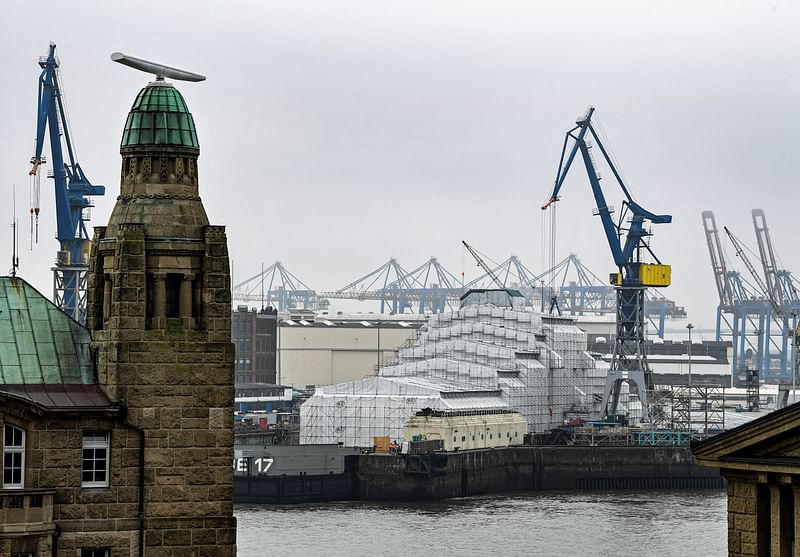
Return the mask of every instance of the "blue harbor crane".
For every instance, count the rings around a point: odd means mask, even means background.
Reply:
[[[100,196],[105,194],[105,186],[91,184],[77,161],[68,126],[55,43],[50,43],[48,55],[39,59],[39,66],[43,69],[39,78],[37,117],[37,130],[34,154],[31,160],[32,167],[29,173],[38,185],[40,168],[46,161],[43,155],[45,134],[49,130],[49,141],[52,158],[52,177],[54,182],[57,229],[56,237],[60,246],[53,269],[54,275],[54,303],[75,320],[83,323],[85,319],[86,303],[86,273],[90,240],[85,224],[89,217],[87,209],[93,206],[88,196]],[[39,207],[32,208],[38,218]],[[64,149],[68,157],[65,161]]]
[[[734,237],[727,228],[723,227],[736,251],[736,255],[747,265],[755,283],[749,281],[726,260],[713,211],[702,211],[702,218],[719,300],[716,323],[716,341],[730,340],[732,347],[732,372],[735,385],[744,386],[747,382],[749,374],[757,372],[760,378],[768,382],[775,382],[782,372],[788,372],[786,365],[786,332],[775,310],[776,306],[767,293],[768,288],[760,278],[745,254],[743,244]],[[762,213],[753,212],[756,234],[767,234],[766,223]],[[767,247],[768,238],[760,238],[759,246],[772,251],[771,245]],[[782,368],[772,370],[772,362],[780,360]],[[769,277],[770,263],[764,263],[765,271]]]
[[[787,381],[786,376],[792,376],[791,383],[796,386],[797,380],[797,357],[796,353],[798,340],[798,317],[800,313],[800,299],[796,282],[790,271],[779,267],[769,232],[764,211],[760,209],[753,209],[751,213],[752,217],[764,274],[770,298],[780,310],[776,316],[779,320],[781,340],[778,352],[780,381]]]
[[[713,211],[703,211],[701,215],[719,300],[716,319],[716,341],[730,340],[733,349],[732,370],[734,378],[741,377],[742,384],[748,367],[762,361],[761,331],[763,331],[771,313],[770,303],[755,294],[755,287],[746,282],[739,272],[731,268],[726,259]]]
[[[755,281],[759,298],[763,300],[758,332],[758,346],[756,364],[760,378],[771,383],[791,383],[791,352],[793,345],[789,344],[790,337],[794,336],[795,326],[790,325],[789,316],[796,315],[798,306],[789,303],[795,291],[790,273],[776,268],[775,258],[763,211],[758,209],[753,211],[753,220],[759,246],[765,275],[762,279],[746,254],[743,244],[727,227],[723,227],[736,251],[736,254],[745,265]],[[782,282],[782,293],[775,293],[779,287],[778,281]]]
[[[575,156],[580,151],[588,176],[596,205],[595,215],[600,216],[604,232],[618,271],[610,274],[610,282],[615,288],[617,297],[616,334],[614,349],[602,400],[602,410],[605,418],[616,416],[622,382],[633,383],[641,400],[646,420],[654,417],[648,406],[648,392],[654,388],[647,360],[645,344],[645,291],[647,287],[665,287],[671,283],[671,266],[662,264],[652,251],[647,240],[651,233],[644,227],[647,223],[662,224],[671,223],[672,216],[652,213],[635,202],[592,124],[594,108],[590,107],[584,115],[576,121],[576,126],[567,131],[552,194],[541,210],[545,210],[558,200],[560,192]],[[591,150],[592,146],[589,137],[593,138],[625,197],[622,203],[623,210],[617,219],[613,217],[614,209],[607,204]],[[656,263],[644,263],[643,258],[648,252]]]

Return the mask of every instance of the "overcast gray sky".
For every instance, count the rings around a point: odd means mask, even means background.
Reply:
[[[27,250],[28,171],[35,133],[38,60],[52,40],[58,44],[71,128],[81,164],[91,181],[107,185],[107,196],[96,201],[92,224],[105,224],[119,189],[119,142],[127,110],[149,76],[108,61],[114,50],[207,74],[206,83],[178,85],[195,117],[201,146],[200,189],[212,224],[226,224],[238,280],[279,259],[313,289],[335,290],[394,257],[409,270],[434,255],[455,275],[465,266],[468,279],[479,274],[459,244],[463,238],[499,262],[514,252],[533,270],[541,270],[541,205],[551,190],[564,133],[592,103],[636,199],[647,209],[674,215],[673,224],[656,227],[653,247],[662,260],[673,265],[673,285],[662,292],[687,308],[695,325],[713,327],[716,296],[699,213],[707,208],[755,249],[749,210],[763,207],[783,266],[800,272],[800,253],[796,247],[798,193],[796,176],[800,93],[800,4],[791,1],[647,2],[288,1],[5,2],[0,3],[0,150],[2,223],[11,223],[11,184],[16,182],[22,235],[21,274],[49,296],[56,245],[52,185],[43,183],[39,246]],[[574,251],[601,277],[614,269],[599,220],[591,215],[592,198],[583,166],[575,164],[558,208],[557,260]],[[2,261],[10,261],[10,232],[0,235]],[[620,194],[606,181],[608,201],[619,206]]]

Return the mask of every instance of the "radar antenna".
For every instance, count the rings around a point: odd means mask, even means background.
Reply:
[[[203,81],[207,78],[203,75],[179,69],[127,55],[120,52],[113,52],[110,57],[112,61],[134,68],[147,73],[153,73],[156,77],[156,81],[164,81],[164,78],[168,78],[182,81],[197,82]]]

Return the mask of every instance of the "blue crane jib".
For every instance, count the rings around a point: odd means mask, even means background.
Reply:
[[[73,318],[82,322],[85,314],[85,296],[86,290],[85,277],[89,238],[85,224],[88,218],[84,210],[92,206],[89,196],[100,196],[105,194],[105,186],[91,184],[77,160],[68,127],[55,44],[51,42],[47,57],[40,58],[39,65],[42,69],[39,79],[38,91],[37,128],[35,148],[30,175],[35,176],[44,162],[43,155],[45,132],[49,130],[49,140],[52,157],[52,177],[54,182],[57,229],[56,237],[61,245],[54,269],[54,302]]]
[[[671,215],[659,215],[645,209],[635,202],[601,140],[592,125],[591,119],[595,109],[591,106],[582,118],[576,120],[576,126],[567,132],[563,146],[558,170],[552,195],[541,209],[547,209],[550,205],[559,200],[559,194],[576,154],[579,150],[584,161],[597,208],[596,213],[601,219],[606,238],[619,272],[611,274],[611,283],[617,285],[667,287],[671,281],[671,271],[669,265],[662,265],[651,249],[645,239],[652,234],[645,228],[645,223],[659,224],[670,223],[672,219]],[[594,139],[625,197],[623,201],[623,210],[616,222],[613,217],[614,209],[607,204],[600,182],[600,176],[596,168],[587,133]],[[656,264],[641,263],[641,256],[643,251],[650,253]],[[570,149],[570,140],[574,141]]]

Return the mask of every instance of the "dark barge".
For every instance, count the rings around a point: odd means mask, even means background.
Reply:
[[[405,454],[353,454],[354,449],[344,449],[334,446],[297,445],[283,449],[297,463],[305,459],[307,464],[324,464],[328,467],[313,467],[260,471],[254,463],[257,455],[240,457],[234,482],[234,500],[238,503],[262,503],[285,504],[312,502],[357,500],[370,501],[425,501],[508,492],[673,489],[722,489],[726,484],[717,470],[697,465],[688,447],[682,446],[520,446],[447,452],[431,452],[419,455]],[[320,447],[324,447],[322,461],[319,456]],[[277,463],[280,458],[275,454],[272,458]]]

